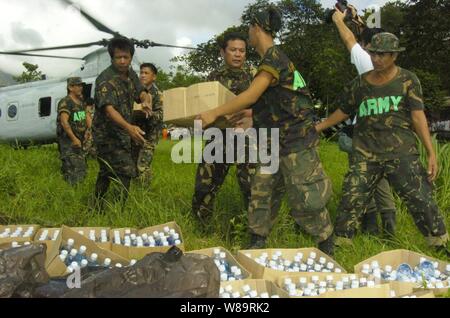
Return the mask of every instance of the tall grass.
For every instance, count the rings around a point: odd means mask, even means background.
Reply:
[[[59,226],[63,224],[74,226],[144,227],[175,220],[182,228],[188,250],[217,246],[223,246],[234,251],[244,247],[248,243],[247,220],[235,175],[235,168],[231,170],[216,200],[216,207],[210,228],[206,230],[200,226],[190,212],[196,168],[195,164],[176,165],[172,163],[170,156],[173,142],[164,141],[158,146],[153,167],[154,179],[151,187],[143,187],[133,183],[126,209],[122,212],[119,206],[111,206],[102,216],[90,208],[98,166],[95,160],[89,160],[89,172],[86,181],[76,188],[72,188],[65,183],[60,174],[60,164],[56,146],[52,145],[32,148],[25,150],[15,150],[8,146],[0,145],[0,223],[18,224],[35,223],[44,226]],[[420,234],[401,202],[397,200],[398,212],[398,228],[395,240],[384,240],[374,236],[358,235],[355,240],[353,246],[337,250],[336,259],[350,272],[355,264],[382,251],[403,248],[425,253],[431,256],[442,257],[427,247],[425,240]],[[334,194],[328,206],[333,219],[342,194],[341,188],[344,176],[348,169],[347,155],[339,151],[336,144],[329,142],[322,142],[320,153],[326,171],[333,181]],[[288,248],[309,247],[315,245],[310,237],[299,232],[291,216],[287,204],[283,204],[276,224],[269,238],[269,246],[276,248]],[[450,145],[438,145],[441,170],[436,186],[436,199],[449,227],[450,193]]]

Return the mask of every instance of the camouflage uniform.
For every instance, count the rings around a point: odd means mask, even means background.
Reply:
[[[158,88],[154,84],[146,91],[152,95],[152,106],[153,112],[151,118],[146,118],[139,114],[133,114],[133,124],[139,126],[145,133],[144,137],[146,140],[144,145],[138,145],[135,143],[132,144],[132,149],[133,159],[136,164],[138,175],[143,182],[147,182],[151,180],[152,173],[151,170],[151,164],[153,160],[155,149],[158,143],[163,123],[163,106]]]
[[[371,199],[366,211],[363,216],[361,229],[365,233],[374,234],[378,234],[377,214],[380,213],[383,231],[388,234],[393,235],[395,234],[396,217],[396,210],[394,198],[388,181],[384,176],[378,184],[373,198]],[[353,145],[352,147],[353,126],[352,126],[342,134],[339,139],[339,143],[340,149],[349,154],[349,162],[352,162]]]
[[[86,108],[83,102],[78,104],[69,96],[67,96],[59,102],[58,107],[57,127],[58,147],[62,164],[61,170],[64,178],[70,185],[75,185],[81,182],[85,179],[87,172],[86,154],[83,148],[76,148],[72,147],[72,142],[64,130],[60,121],[60,117],[62,113],[67,113],[69,116],[69,123],[74,134],[83,144],[85,138],[85,134],[87,130],[86,115]]]
[[[273,200],[283,183],[287,191],[292,214],[298,224],[302,228],[318,242],[324,242],[332,237],[333,227],[326,206],[332,194],[332,185],[330,180],[325,174],[316,148],[319,142],[319,138],[313,120],[313,101],[302,77],[288,57],[283,53],[279,47],[275,46],[267,51],[258,68],[258,72],[264,71],[270,73],[277,81],[267,89],[253,108],[255,128],[278,128],[280,133],[280,169],[275,175],[263,175],[259,166],[252,185],[252,194],[249,215],[249,227],[252,234],[262,237],[268,237],[279,209],[270,211],[274,203]]]
[[[208,163],[202,162],[198,167],[196,175],[195,193],[193,197],[192,206],[193,213],[203,220],[211,215],[213,208],[213,202],[229,171],[231,164],[223,163]],[[218,81],[236,95],[238,95],[248,89],[252,81],[253,77],[250,71],[243,69],[234,69],[224,65],[218,70],[211,73],[208,77],[208,81]],[[248,163],[248,157],[245,163],[236,165],[238,181],[244,200],[244,204],[247,210],[251,192],[251,181],[252,177],[255,173],[255,164]],[[249,141],[250,140],[246,139],[246,152],[248,155]],[[223,147],[223,158],[226,158],[226,147]],[[237,158],[237,146],[235,150],[234,158]],[[215,142],[212,140],[207,142],[207,145]],[[226,133],[224,129],[222,133],[224,137]]]
[[[96,80],[95,102],[96,108],[93,124],[93,130],[94,138],[100,169],[97,180],[96,191],[97,198],[103,198],[108,190],[111,179],[117,179],[123,186],[126,191],[121,191],[121,199],[126,198],[129,188],[131,179],[137,176],[136,166],[132,158],[132,154],[131,150],[132,140],[128,133],[107,117],[105,110],[106,106],[111,105],[127,122],[131,123],[132,110],[135,101],[138,101],[140,93],[144,92],[137,75],[131,68],[127,80],[121,78],[119,73],[113,65],[104,70]]]
[[[345,178],[343,190],[344,196],[339,208],[339,213],[336,223],[336,233],[338,237],[352,238],[362,212],[375,192],[377,185],[382,178],[386,177],[393,188],[404,201],[418,228],[432,246],[442,246],[449,240],[445,225],[433,197],[432,184],[428,181],[426,171],[420,162],[416,136],[414,130],[411,115],[412,111],[424,109],[421,85],[416,75],[406,70],[399,68],[399,73],[391,82],[382,86],[372,86],[363,77],[359,77],[352,81],[345,91],[341,105],[346,105],[340,109],[346,114],[359,116],[354,130],[353,143],[354,153],[349,172]]]

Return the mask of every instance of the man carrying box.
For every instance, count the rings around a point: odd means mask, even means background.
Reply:
[[[225,63],[221,68],[211,73],[208,77],[208,81],[218,81],[232,92],[237,95],[246,90],[250,85],[253,77],[249,70],[244,69],[244,64],[246,60],[247,43],[245,38],[242,34],[236,33],[227,33],[221,45],[221,54]],[[206,225],[208,220],[211,216],[213,208],[213,202],[232,164],[224,163],[210,163],[202,162],[198,167],[196,177],[195,193],[193,197],[192,208],[193,213],[199,218],[202,223]],[[251,193],[251,178],[255,171],[255,165],[248,163],[248,157],[245,164],[237,164],[237,171],[238,181],[244,198],[245,206],[247,209]],[[235,121],[236,127],[241,127],[242,119],[252,117],[252,109],[246,109],[237,116]],[[224,145],[224,154],[223,158],[226,158],[226,148]],[[248,148],[249,141],[246,139],[246,148]],[[208,142],[208,144],[213,143],[214,139]],[[234,158],[237,158],[236,153]]]

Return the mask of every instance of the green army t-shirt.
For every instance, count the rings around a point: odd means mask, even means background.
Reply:
[[[69,96],[67,96],[58,103],[58,116],[57,125],[58,137],[69,139],[63,128],[60,121],[60,117],[62,113],[67,113],[69,116],[69,123],[73,132],[78,139],[82,141],[84,140],[84,136],[87,129],[86,112],[86,107],[84,102],[77,103]]]
[[[424,109],[422,89],[420,82],[415,74],[402,68],[398,68],[398,73],[395,78],[388,83],[380,86],[372,85],[366,81],[364,76],[359,76],[347,86],[340,104],[340,110],[349,115],[356,115],[357,121],[354,130],[353,145],[355,152],[362,154],[366,159],[381,160],[391,160],[401,156],[418,154],[417,139],[413,126],[411,112]]]

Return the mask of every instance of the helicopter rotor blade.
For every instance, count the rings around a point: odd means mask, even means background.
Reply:
[[[175,48],[191,50],[196,50],[197,48],[181,46],[165,44],[158,43],[151,41],[147,40],[141,41],[137,41],[135,40],[136,47],[137,46],[143,48],[156,47],[160,47]]]
[[[49,55],[33,54],[24,53],[4,52],[0,52],[0,55],[4,55],[21,56],[28,56],[35,57],[52,58],[63,59],[80,60],[84,60],[81,58],[72,57],[62,56]]]
[[[82,9],[79,5],[74,4],[71,0],[59,0],[62,2],[70,6],[72,6],[76,7],[85,18],[98,30],[112,35],[116,37],[121,35],[119,33],[114,31],[93,17],[88,13]]]
[[[31,49],[21,50],[9,51],[5,53],[24,53],[31,52],[44,51],[55,50],[70,49],[81,48],[85,48],[96,45],[103,46],[107,46],[108,42],[107,40],[101,40],[103,41],[99,41],[81,44],[70,45],[51,47],[43,48]]]

